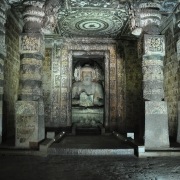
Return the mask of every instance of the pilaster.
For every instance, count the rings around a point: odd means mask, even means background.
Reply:
[[[2,129],[3,125],[2,121],[3,115],[3,93],[4,91],[3,92],[4,82],[4,59],[6,55],[5,37],[5,29],[4,25],[6,21],[6,10],[10,7],[6,4],[8,3],[4,0],[2,0],[0,3],[0,145],[2,142],[2,135],[3,127]]]

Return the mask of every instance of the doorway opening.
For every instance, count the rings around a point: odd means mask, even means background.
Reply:
[[[75,56],[73,57],[72,70],[72,105],[72,124],[74,124],[75,123],[78,128],[92,129],[96,127],[97,127],[98,124],[103,126],[104,122],[104,118],[105,96],[105,90],[104,60],[104,56],[98,56],[92,55],[90,56]]]

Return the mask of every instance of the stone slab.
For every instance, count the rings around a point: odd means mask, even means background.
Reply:
[[[39,149],[39,150],[43,152],[47,152],[48,147],[54,142],[54,139],[47,139],[42,143],[40,144]]]
[[[145,109],[146,113],[145,114],[145,148],[148,149],[166,148],[169,147],[169,140],[168,123],[167,104],[166,102],[147,101],[146,103],[145,101]]]
[[[134,133],[129,133],[131,132],[127,133],[127,139],[128,137],[134,139]]]
[[[46,138],[50,139],[54,139],[55,137],[55,132],[47,132],[46,137]]]

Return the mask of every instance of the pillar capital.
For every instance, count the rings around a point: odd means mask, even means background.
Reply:
[[[53,33],[54,30],[58,22],[58,12],[61,7],[61,5],[62,1],[56,0],[47,0],[44,6],[45,10],[45,15],[43,19],[42,28],[42,32],[46,34],[50,34]]]
[[[160,27],[161,19],[161,15],[159,11],[161,7],[161,4],[158,2],[144,2],[137,4],[139,3],[133,4],[131,6],[130,12],[131,24],[131,28],[132,34],[138,36],[143,32],[149,34],[160,34],[159,25]]]
[[[40,33],[41,31],[41,26],[44,15],[45,15],[43,5],[44,7],[44,2],[34,1],[26,0],[28,1],[24,1],[23,4],[25,6],[23,14],[23,19],[25,24],[24,25],[23,29],[23,33]]]

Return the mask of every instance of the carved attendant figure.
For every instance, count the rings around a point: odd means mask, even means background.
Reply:
[[[95,71],[94,69],[87,64],[85,66],[81,68],[81,81],[75,82],[72,87],[72,103],[73,105],[86,106],[84,107],[91,106],[102,106],[103,104],[103,91],[102,86],[100,83],[96,82],[93,81],[93,75]]]

